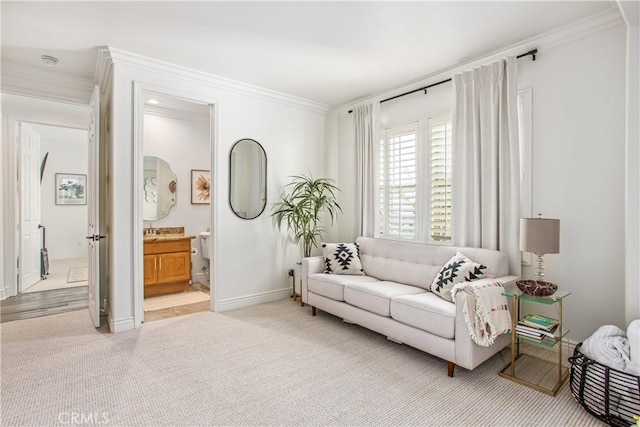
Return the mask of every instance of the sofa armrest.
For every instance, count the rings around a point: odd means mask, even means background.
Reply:
[[[317,256],[313,257],[309,257],[303,258],[301,272],[302,276],[301,281],[301,297],[303,302],[306,303],[308,300],[307,296],[308,288],[308,276],[312,274],[321,273],[324,271],[324,260],[322,256]]]
[[[459,291],[456,295],[455,341],[455,363],[458,365],[467,369],[473,369],[489,358],[494,354],[509,344],[510,340],[507,335],[498,336],[495,343],[489,347],[483,347],[478,345],[471,339],[463,310],[465,293]],[[516,276],[504,276],[496,278],[486,278],[478,280],[478,283],[483,282],[490,283],[498,281],[502,283],[506,291],[512,291],[515,287],[515,280],[519,278]]]

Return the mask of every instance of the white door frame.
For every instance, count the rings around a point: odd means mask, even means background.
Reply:
[[[67,102],[33,98],[18,95],[2,94],[3,126],[2,163],[2,210],[0,210],[0,219],[3,229],[1,269],[3,275],[0,290],[0,299],[16,295],[18,290],[17,285],[18,269],[16,263],[19,252],[18,240],[17,218],[19,198],[17,192],[18,181],[17,176],[18,146],[16,127],[18,122],[23,122],[87,130],[88,124],[88,105]]]
[[[210,109],[210,116],[209,120],[210,132],[209,146],[210,150],[210,169],[213,173],[216,164],[218,117],[219,104],[217,99],[204,96],[190,92],[136,81],[133,88],[133,194],[133,236],[140,236],[133,239],[133,272],[134,284],[133,288],[134,310],[134,328],[141,327],[144,317],[144,281],[143,258],[143,196],[142,192],[143,182],[144,100],[143,93],[154,93],[181,99],[187,101],[208,104]],[[217,239],[213,238],[209,240],[209,248],[211,268],[210,278],[211,310],[216,311],[219,307],[217,287],[217,271],[215,267],[217,248]],[[211,195],[210,223],[213,237],[217,228],[215,211],[218,207],[214,204],[216,199],[218,180],[212,180]]]

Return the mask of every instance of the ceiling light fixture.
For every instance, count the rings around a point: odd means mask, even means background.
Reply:
[[[150,105],[156,105],[161,104],[159,103],[161,102],[156,99],[149,99],[145,102]]]
[[[41,59],[44,64],[48,66],[52,67],[56,66],[59,62],[59,59],[49,55],[41,55]]]

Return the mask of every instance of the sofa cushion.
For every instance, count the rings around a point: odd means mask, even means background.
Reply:
[[[394,282],[384,281],[378,281],[369,283],[359,282],[361,283],[350,282],[345,285],[344,292],[344,301],[349,304],[380,315],[390,317],[390,305],[392,297],[402,295],[409,295],[421,293],[426,293],[424,289]]]
[[[309,291],[322,296],[338,301],[344,301],[344,287],[346,283],[362,283],[377,282],[378,280],[372,277],[366,276],[348,276],[331,274],[317,273],[308,276],[308,282],[307,286]]]
[[[428,292],[423,294],[395,296],[391,299],[390,312],[393,319],[403,323],[445,338],[454,338],[455,334],[455,324],[456,306],[442,299],[433,293]]]
[[[365,238],[358,238],[361,262],[366,275],[375,277],[381,280],[391,281],[419,287],[428,290],[432,281],[444,263],[436,264],[434,258],[435,250],[432,245],[426,245],[375,238]]]
[[[485,277],[488,270],[486,266],[476,263],[472,261],[459,251],[455,256],[450,259],[442,268],[432,283],[430,289],[433,293],[450,302],[453,302],[451,292],[454,286],[459,283],[471,281]]]
[[[461,252],[474,261],[488,267],[487,277],[494,278],[508,275],[508,258],[506,254],[495,250],[477,248],[422,244],[389,240],[369,237],[360,237],[356,240],[359,244],[361,262],[366,275],[374,277],[380,280],[387,280],[430,289],[430,285],[440,270],[457,252]]]
[[[322,243],[322,249],[323,255],[325,262],[325,269],[324,273],[329,274],[354,275],[365,275],[359,256],[359,248],[357,243]]]

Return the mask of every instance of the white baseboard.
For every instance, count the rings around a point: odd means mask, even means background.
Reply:
[[[0,288],[0,300],[3,300],[7,298],[7,289],[5,288]]]
[[[562,340],[563,350],[563,356],[565,359],[568,357],[573,355],[573,351],[575,347],[579,342],[566,338]]]
[[[111,333],[115,333],[122,332],[135,329],[135,325],[134,318],[132,317],[121,319],[113,319],[108,306],[107,305],[106,312],[107,323]]]
[[[216,311],[222,312],[258,304],[273,301],[290,297],[291,291],[291,287],[254,294],[226,299],[219,301]]]

